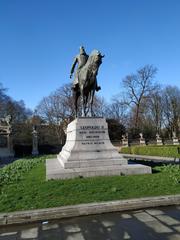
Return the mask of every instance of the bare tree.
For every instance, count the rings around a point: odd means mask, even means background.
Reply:
[[[144,113],[145,118],[149,120],[147,121],[151,121],[152,125],[155,130],[156,133],[160,133],[163,125],[163,107],[162,92],[163,90],[161,86],[160,85],[156,85],[156,88],[151,93],[150,98],[148,98],[146,109]]]
[[[111,119],[115,119],[116,120],[120,123],[126,126],[127,126],[127,117],[128,119],[127,112],[127,104],[125,104],[124,100],[118,98],[118,95],[117,97],[113,97],[112,102],[112,103],[108,105],[106,112],[106,114],[107,118]]]
[[[94,97],[94,102],[93,111],[95,115],[95,116],[100,117],[104,117],[106,116],[107,108],[107,104],[104,98],[102,97],[100,97],[96,95]]]
[[[6,100],[10,98],[6,95],[5,91],[6,93],[6,90],[0,82],[0,117],[3,117],[5,110],[4,105]]]
[[[62,143],[62,139],[64,139],[64,124],[70,120],[68,119],[72,119],[74,115],[74,109],[73,98],[70,84],[66,84],[61,87],[52,93],[48,96],[43,98],[40,102],[36,108],[37,112],[38,115],[54,129],[54,131],[58,138],[60,143]]]
[[[180,89],[178,89],[178,87],[167,86],[164,90],[163,93],[163,110],[164,124],[166,127],[169,133],[169,137],[171,135],[172,137],[172,132],[175,131],[176,131],[177,135],[180,131],[180,94]]]
[[[57,124],[58,124],[62,121],[67,118],[72,118],[74,114],[74,108],[73,99],[71,91],[71,85],[69,84],[65,85],[64,85],[52,93],[48,96],[43,98],[40,102],[36,108],[37,109],[37,113],[46,121],[50,123]]]
[[[154,83],[153,81],[155,76],[157,72],[157,68],[152,65],[147,65],[137,70],[137,74],[133,74],[126,76],[123,80],[123,85],[125,89],[126,93],[126,102],[129,106],[134,105],[135,105],[135,115],[134,124],[135,128],[139,128],[139,117],[141,109],[143,103],[150,95],[154,89]]]
[[[14,123],[22,122],[26,120],[32,113],[30,109],[27,109],[25,105],[23,100],[17,101],[16,101],[6,94],[6,90],[8,89],[3,88],[2,84],[0,82],[0,117],[5,117],[3,116],[11,115],[13,124]]]

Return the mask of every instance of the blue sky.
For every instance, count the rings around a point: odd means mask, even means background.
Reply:
[[[114,95],[121,91],[121,81],[126,75],[135,71],[146,64],[152,64],[158,68],[158,72],[156,79],[159,83],[166,85],[170,84],[180,87],[180,0],[93,0],[89,1],[77,0],[0,0],[0,81],[3,86],[8,88],[8,94],[17,100],[23,99],[27,107],[34,108],[44,96],[48,95],[63,84],[70,82],[69,75],[73,57],[77,54],[80,45],[84,45],[89,54],[93,49],[97,49],[104,53],[105,57],[99,71],[98,81],[102,88],[100,95],[104,96],[108,101]]]

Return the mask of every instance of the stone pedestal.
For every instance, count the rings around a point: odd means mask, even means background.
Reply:
[[[12,151],[8,148],[1,148],[0,146],[0,159],[7,159],[11,158],[9,159],[14,158],[14,151]]]
[[[14,152],[12,142],[11,132],[11,128],[9,126],[5,126],[5,127],[0,126],[0,159],[10,159],[14,157]]]
[[[139,144],[143,146],[146,145],[145,139],[143,138],[143,134],[142,133],[138,134],[140,135]]]
[[[124,135],[122,135],[122,147],[128,147],[128,135],[126,134]]]
[[[173,138],[172,136],[173,144],[174,145],[179,145],[179,141],[177,137],[176,136],[176,132],[173,132]]]
[[[158,139],[156,139],[157,145],[163,145],[162,139],[160,138]]]
[[[158,133],[156,135],[156,141],[157,145],[163,145],[162,139]]]
[[[57,157],[57,159],[50,159],[46,161],[46,179],[67,178],[71,178],[80,176],[85,177],[92,176],[115,175],[127,174],[150,173],[152,168],[141,165],[133,164],[128,166],[127,160],[122,157],[111,143],[109,137],[107,124],[105,118],[77,118],[72,122],[68,125],[67,132],[67,136],[66,143],[62,150]]]
[[[179,141],[177,137],[172,139],[173,141],[173,145],[179,145]]]
[[[80,118],[75,120],[68,125],[67,132],[67,138],[66,143],[62,150],[58,156],[59,161],[64,168],[89,167],[106,166],[110,166],[114,164],[127,164],[127,160],[123,159],[119,154],[116,149],[111,143],[109,139],[107,123],[106,123],[105,119],[101,118]]]

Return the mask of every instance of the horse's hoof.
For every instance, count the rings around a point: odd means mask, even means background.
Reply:
[[[101,88],[99,85],[96,89],[97,92],[102,89]]]

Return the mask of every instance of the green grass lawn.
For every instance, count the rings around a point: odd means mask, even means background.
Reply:
[[[130,154],[145,155],[156,156],[173,157],[180,158],[180,153],[178,153],[178,147],[180,147],[180,146],[170,145],[164,145],[160,146],[154,145],[156,146],[151,145],[149,146],[138,146],[122,147],[120,152],[123,153]]]
[[[19,160],[1,169],[0,170],[0,212],[8,212],[12,211],[33,209],[54,207],[84,203],[135,198],[151,196],[156,196],[172,194],[180,194],[180,170],[179,166],[172,166],[174,165],[154,167],[153,169],[155,173],[147,175],[121,176],[96,177],[90,178],[79,178],[67,180],[55,180],[45,181],[45,160],[47,156],[30,159]]]

